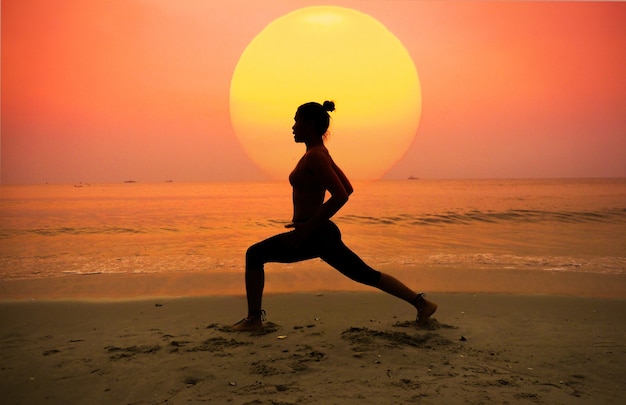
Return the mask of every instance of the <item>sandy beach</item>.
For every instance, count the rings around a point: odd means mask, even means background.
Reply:
[[[626,395],[625,299],[536,295],[435,293],[428,296],[441,306],[428,328],[416,327],[412,309],[402,302],[378,292],[314,292],[267,295],[264,306],[268,317],[266,329],[259,333],[232,333],[226,327],[241,318],[245,311],[245,297],[239,296],[97,300],[3,300],[0,304],[0,401],[4,404],[144,404],[221,403],[244,404],[396,404],[409,403],[438,404],[622,404]]]

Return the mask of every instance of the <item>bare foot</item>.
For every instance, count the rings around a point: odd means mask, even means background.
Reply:
[[[263,322],[265,319],[265,313],[264,309],[259,311],[256,311],[251,314],[249,313],[248,317],[243,319],[230,327],[231,331],[255,331],[259,330],[263,328]]]
[[[436,312],[438,306],[433,302],[429,301],[425,299],[423,294],[419,294],[415,302],[415,306],[418,312],[417,321],[418,326],[424,326],[428,323],[428,319]]]
[[[263,328],[263,323],[261,318],[249,319],[250,318],[245,318],[230,327],[230,330],[240,332],[251,331],[255,331],[259,330]]]

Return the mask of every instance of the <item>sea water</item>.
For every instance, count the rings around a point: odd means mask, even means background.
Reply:
[[[448,268],[506,270],[626,274],[626,179],[567,179],[563,180],[412,180],[355,182],[355,192],[334,219],[342,231],[344,242],[374,268],[402,270],[441,266]],[[253,243],[285,230],[292,216],[291,190],[286,182],[181,184],[172,182],[157,184],[126,183],[120,184],[33,185],[0,187],[0,280],[27,279],[122,273],[243,272],[245,249]],[[313,269],[326,264],[314,260],[306,265]],[[280,269],[288,271],[295,265],[281,265]]]

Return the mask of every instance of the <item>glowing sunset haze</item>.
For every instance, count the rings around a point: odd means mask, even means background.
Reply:
[[[419,99],[407,100],[415,116],[397,118],[405,104],[368,82],[338,95],[302,80],[288,104],[280,105],[281,116],[271,115],[272,142],[281,141],[297,155],[291,132],[293,114],[298,103],[336,98],[337,108],[329,150],[348,156],[353,146],[354,161],[371,161],[375,152],[389,152],[391,157],[378,173],[351,166],[349,157],[342,157],[351,178],[405,178],[410,175],[426,178],[626,177],[626,118],[626,2],[483,2],[373,1],[336,1],[329,3],[379,23],[405,52],[419,79]],[[3,184],[119,182],[130,179],[141,182],[242,181],[269,179],[266,168],[258,166],[235,127],[246,119],[238,109],[231,117],[231,86],[239,61],[258,34],[286,15],[318,4],[312,1],[134,1],[6,0],[2,2],[2,120],[1,179]],[[374,49],[354,66],[354,58],[331,57],[342,38],[329,36],[322,23],[312,31],[319,30],[320,48],[330,50],[321,62],[340,77],[365,75],[366,69],[385,65]],[[417,85],[381,68],[380,83],[391,83],[399,89]],[[359,111],[362,120],[350,117],[350,96],[380,109]],[[351,30],[352,50],[362,41],[371,41],[366,24]],[[267,111],[273,111],[276,94],[255,94],[260,109],[267,96]],[[410,132],[404,146],[394,146],[394,137],[407,128]],[[286,50],[266,57],[287,61],[293,56]],[[293,34],[291,46],[297,46],[298,37]],[[378,130],[381,119],[390,126]],[[327,72],[329,85],[336,78]],[[395,130],[393,124],[407,120]]]
[[[346,171],[362,178],[378,178],[403,155],[415,136],[421,112],[421,90],[415,66],[401,42],[380,23],[367,15],[348,8],[332,6],[319,6],[299,9],[274,21],[256,37],[245,50],[236,67],[231,86],[230,108],[234,130],[249,156],[273,178],[284,179],[302,154],[302,146],[285,141],[285,128],[290,121],[284,118],[294,116],[294,106],[299,106],[305,100],[319,101],[331,99],[337,104],[327,141],[335,157]],[[376,153],[376,159],[367,159],[372,153]]]

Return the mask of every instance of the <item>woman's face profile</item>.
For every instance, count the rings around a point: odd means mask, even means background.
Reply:
[[[292,132],[294,135],[294,140],[297,142],[305,142],[311,134],[312,121],[305,121],[300,114],[296,113],[294,120],[294,124],[292,128]]]

